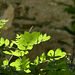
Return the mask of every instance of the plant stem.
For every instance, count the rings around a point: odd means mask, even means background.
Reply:
[[[29,30],[30,33],[31,31],[33,27],[33,25]]]

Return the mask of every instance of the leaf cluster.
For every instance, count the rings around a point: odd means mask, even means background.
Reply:
[[[24,34],[16,35],[16,39],[14,40],[9,41],[8,39],[4,39],[2,36],[0,39],[0,47],[4,45],[3,52],[6,54],[10,55],[10,58],[8,59],[6,59],[3,61],[0,60],[0,74],[7,75],[22,75],[20,74],[25,75],[51,75],[49,74],[54,75],[62,75],[62,72],[65,75],[68,73],[68,75],[74,75],[74,72],[70,72],[72,71],[68,69],[71,69],[67,67],[69,66],[67,65],[68,61],[66,57],[66,52],[61,52],[63,51],[59,48],[55,50],[57,51],[49,50],[49,51],[46,56],[46,54],[45,53],[41,53],[43,54],[39,57],[38,55],[35,59],[33,63],[31,62],[30,62],[29,58],[28,58],[24,55],[26,55],[30,52],[28,51],[32,49],[34,45],[39,44],[42,42],[48,41],[51,37],[52,36],[47,36],[46,32],[44,35],[40,34],[40,32],[32,32],[32,33],[25,31]],[[11,62],[9,61],[12,60],[12,57],[14,56],[18,57],[15,61]],[[16,47],[13,46],[16,45]],[[8,48],[8,50],[5,49]]]

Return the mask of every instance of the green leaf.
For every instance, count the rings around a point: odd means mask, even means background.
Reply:
[[[13,42],[13,41],[10,43],[10,47],[11,49],[14,43]]]
[[[51,50],[47,53],[47,56],[54,56],[54,52],[55,51]]]
[[[27,50],[31,50],[33,47],[34,46],[29,46],[31,45],[27,46]]]
[[[19,67],[21,65],[21,61],[22,60],[18,59],[14,62],[10,63],[10,66],[18,68],[16,67]]]
[[[30,42],[31,38],[31,37],[30,33],[25,31],[24,34],[21,35],[21,38],[27,42]]]
[[[51,50],[47,53],[47,56],[50,58],[48,59],[53,61],[54,57],[54,52],[55,51]]]
[[[0,40],[0,45],[2,46],[4,43],[4,38],[2,36]]]
[[[28,57],[27,59],[25,55],[22,59],[21,63],[22,67],[22,68],[26,69],[30,67],[30,65],[29,67],[30,62]]]
[[[18,45],[18,48],[21,50],[25,50],[26,48],[22,45]]]
[[[21,38],[22,39],[17,39],[18,44],[20,45],[27,46],[27,44],[26,40]]]
[[[2,51],[6,54],[12,55],[12,53],[8,51]]]
[[[66,69],[68,65],[65,63],[67,63],[67,59],[61,59],[54,62],[58,65],[56,65],[58,70],[58,68],[62,68]]]
[[[40,35],[40,32],[35,32],[37,31],[31,33],[31,37],[36,40]]]
[[[45,40],[46,41],[50,39],[51,37],[52,36],[47,36]]]
[[[57,58],[54,58],[57,60],[64,57],[66,54],[66,52],[62,52],[60,48],[58,48],[55,52],[55,56],[61,56]]]
[[[46,60],[46,58],[45,53],[42,53],[42,55],[40,57],[41,62],[45,62]]]
[[[15,56],[19,56],[17,57],[21,56],[24,56],[25,52],[23,51],[17,50],[14,52],[11,53]],[[27,52],[26,51],[26,53],[27,53]]]
[[[8,27],[5,26],[4,26],[0,27],[0,28],[4,28],[4,29]]]
[[[1,21],[5,23],[6,22],[8,22],[8,20],[4,20],[6,19],[2,20]]]
[[[23,71],[27,72],[25,73],[30,73],[32,71],[28,69]]]
[[[50,39],[51,37],[52,36],[47,36],[46,32],[43,37],[43,41],[46,41]]]
[[[47,54],[48,57],[49,55],[50,60],[54,60],[52,59],[59,60],[61,58],[63,58],[66,54],[66,52],[62,52],[60,48],[58,48],[55,52],[55,55],[53,50],[50,50]]]
[[[40,35],[40,32],[34,32],[32,33],[31,34],[31,39],[28,45],[34,45],[35,44],[37,40]]]
[[[61,56],[62,51],[61,50],[59,47],[55,52],[55,56]]]
[[[16,38],[21,38],[21,36],[17,34],[16,33]]]
[[[18,57],[23,56],[24,56],[25,52],[23,51],[18,50],[14,51],[10,50],[10,52],[8,51],[2,51],[6,54],[13,55]],[[26,53],[27,53],[27,52],[26,51]]]
[[[24,56],[25,52],[24,51],[20,51],[21,56]]]
[[[29,43],[28,45],[32,46],[33,45],[34,45],[37,39],[32,39]]]
[[[9,44],[9,40],[7,38],[5,41],[5,46],[8,46]]]
[[[3,61],[3,65],[6,66],[8,65],[9,61],[7,59]]]
[[[42,33],[38,38],[38,44],[40,44],[42,40],[43,36]],[[37,44],[37,43],[36,42],[36,44]]]
[[[27,51],[25,51],[26,56],[29,52]]]
[[[7,28],[7,27],[3,25],[7,22],[9,21],[7,20],[3,19],[5,20],[0,20],[0,29],[3,28]]]
[[[15,67],[17,71],[21,70],[20,65],[21,65],[21,61],[22,60],[18,59],[14,62],[10,63],[10,66]]]
[[[30,58],[25,58],[27,57],[25,55],[22,59],[21,63],[25,63],[30,60],[28,59]]]
[[[12,50],[12,55],[20,57],[18,56],[22,56],[20,51],[18,50],[17,49],[14,53]]]
[[[43,41],[45,41],[47,35],[46,32],[43,36]]]
[[[67,52],[62,52],[61,54],[61,58],[65,57],[66,53]]]
[[[37,66],[39,63],[39,57],[37,56],[34,61],[34,62]]]

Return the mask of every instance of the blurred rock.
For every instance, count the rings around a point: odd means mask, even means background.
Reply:
[[[0,19],[8,19],[9,20],[5,25],[7,28],[8,29],[12,27],[12,21],[14,18],[14,9],[12,5],[10,4],[6,10],[5,10],[3,15],[2,15]]]

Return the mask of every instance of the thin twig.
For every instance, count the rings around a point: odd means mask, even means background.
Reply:
[[[9,58],[9,63],[10,61],[13,57],[13,55]],[[17,50],[16,48],[15,52]]]
[[[30,33],[31,31],[33,27],[33,25],[29,30]]]
[[[20,58],[19,56],[20,60],[22,60],[21,56]]]
[[[9,63],[11,59],[12,59],[13,55],[9,58]]]

